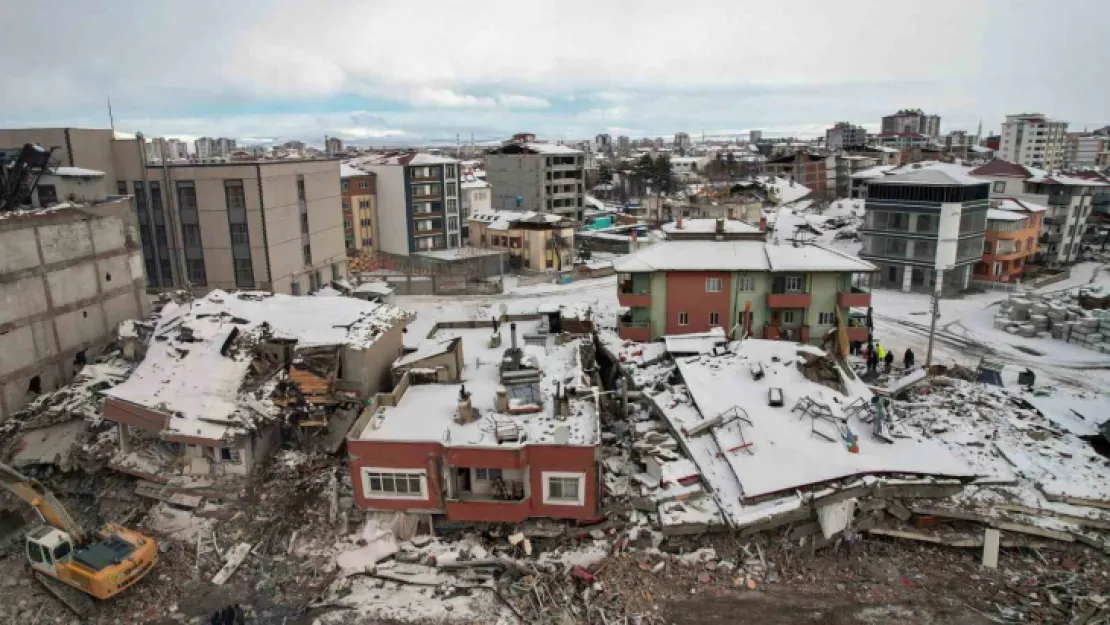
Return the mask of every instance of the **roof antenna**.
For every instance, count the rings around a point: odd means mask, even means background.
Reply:
[[[110,120],[110,126],[114,133],[114,118],[110,98],[110,94],[107,98],[108,111]]]

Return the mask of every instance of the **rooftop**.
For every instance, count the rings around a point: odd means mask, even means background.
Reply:
[[[539,213],[532,211],[489,210],[472,213],[468,219],[488,224],[488,230],[508,230],[515,224],[519,223],[542,224],[557,224],[567,219],[560,215],[549,213]]]
[[[44,175],[53,175],[61,177],[79,177],[84,178],[103,177],[105,172],[86,168],[62,166],[56,168],[50,172],[45,172]]]
[[[661,225],[662,232],[669,234],[676,233],[717,233],[717,220],[711,219],[694,218],[692,219],[682,219]],[[758,234],[762,231],[757,227],[742,221],[733,219],[723,219],[723,232],[727,234],[734,234],[747,233]]]
[[[896,172],[888,171],[887,176],[872,183],[891,184],[924,185],[944,185],[959,186],[986,185],[987,181],[970,175],[971,169],[962,165],[937,162],[929,162],[900,167]]]
[[[514,414],[499,413],[494,404],[496,392],[501,387],[500,366],[506,349],[510,346],[509,327],[501,324],[502,347],[492,349],[489,345],[492,328],[465,328],[441,330],[425,341],[437,345],[454,338],[461,338],[465,359],[463,381],[457,384],[411,384],[404,392],[396,406],[383,406],[367,420],[362,432],[351,432],[360,440],[385,441],[420,441],[440,443],[451,447],[468,446],[510,448],[534,444],[596,445],[600,436],[596,390],[582,369],[579,357],[580,339],[556,345],[553,336],[543,335],[544,346],[537,345],[534,338],[526,342],[523,337],[540,337],[541,320],[517,322],[518,339],[524,354],[523,363],[534,365],[542,374],[535,394],[509,392],[510,410],[534,407],[539,410]],[[570,401],[569,415],[564,418],[554,417],[554,396],[557,386],[578,391]],[[456,423],[461,386],[470,394],[472,406],[478,411],[477,419],[468,423]],[[514,426],[520,433],[519,440],[498,442],[497,427]]]
[[[340,163],[340,178],[347,178],[372,175],[347,163]]]
[[[992,209],[994,208],[988,210],[987,217],[989,221],[1021,221],[1026,219],[1026,215],[1009,210]]]
[[[458,164],[458,160],[447,157],[420,152],[394,152],[383,154],[377,154],[364,157],[357,160],[353,163],[356,167],[362,165],[414,166],[452,164]]]
[[[1048,207],[1018,198],[999,198],[1001,199],[991,201],[991,208],[1006,211],[1031,212],[1045,212]]]
[[[618,258],[613,261],[613,268],[619,272],[686,271],[760,271],[783,272],[868,272],[876,270],[875,265],[831,249],[816,245],[778,245],[757,241],[698,241],[667,241]]]
[[[582,151],[563,145],[551,143],[539,142],[531,142],[521,143],[515,142],[490,150],[489,154],[517,154],[521,153],[553,155],[582,155]]]
[[[161,310],[147,354],[126,382],[109,390],[105,394],[170,416],[169,432],[218,439],[248,428],[259,418],[270,417],[266,398],[261,400],[240,390],[256,355],[250,346],[262,339],[295,341],[297,348],[335,346],[365,349],[390,328],[405,321],[409,315],[397,307],[350,298],[300,297],[254,292],[229,293],[215,289],[202,299],[182,303],[170,302]]]

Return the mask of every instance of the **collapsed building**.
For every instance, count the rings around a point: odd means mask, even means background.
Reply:
[[[390,365],[402,352],[402,332],[410,316],[399,308],[348,298],[308,298],[253,292],[228,293],[216,290],[201,299],[168,303],[159,313],[145,356],[125,382],[105,391],[104,418],[118,424],[119,452],[109,466],[157,484],[185,487],[212,486],[213,478],[248,475],[256,464],[267,457],[285,437],[297,437],[335,453],[358,413],[358,405],[390,384]]]

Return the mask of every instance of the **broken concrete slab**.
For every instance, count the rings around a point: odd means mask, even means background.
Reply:
[[[15,444],[15,451],[11,458],[10,465],[17,468],[40,465],[53,465],[63,472],[68,472],[75,467],[72,457],[73,450],[79,445],[79,438],[87,431],[88,424],[80,418],[45,427],[25,431]]]

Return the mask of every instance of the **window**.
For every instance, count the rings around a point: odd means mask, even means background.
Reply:
[[[183,224],[182,228],[184,243],[187,246],[201,246],[201,235],[199,225],[193,224]]]
[[[29,559],[34,563],[39,564],[43,563],[43,554],[40,546],[37,543],[29,542],[27,544]]]
[[[128,195],[127,186],[126,181],[117,181],[117,191],[119,195]]]
[[[232,244],[245,245],[249,245],[249,235],[246,223],[232,223],[230,226],[230,235]]]
[[[446,185],[446,196],[457,196],[457,190],[456,183],[452,182],[448,182]]]
[[[229,211],[246,211],[245,195],[244,188],[241,180],[225,180],[225,199]]]
[[[710,326],[720,326],[719,319],[719,312],[709,312],[709,322]]]
[[[446,205],[447,211],[453,213],[457,212],[457,200],[453,199],[446,199]]]
[[[742,273],[738,275],[738,291],[755,291],[754,278],[746,274]]]
[[[309,225],[307,212],[300,215],[300,226],[302,234],[309,234]]]
[[[445,178],[456,178],[456,169],[454,165],[447,165],[445,169],[446,171]]]
[[[251,259],[241,259],[237,258],[233,259],[235,275],[236,286],[242,288],[252,288],[255,286],[254,282],[253,269]]]
[[[689,316],[687,312],[679,312],[678,315],[678,325],[683,326],[689,325]]]
[[[370,227],[371,223],[370,224],[371,220],[368,218],[363,218],[359,220],[362,227]]]
[[[242,460],[241,453],[239,450],[227,448],[220,448],[220,461],[233,464],[241,464]]]
[[[1001,193],[1005,192],[1006,185],[1005,181],[994,181],[992,188],[993,192],[997,193]]]
[[[303,261],[305,266],[310,266],[312,263],[311,244],[307,244],[303,246]]]
[[[796,316],[795,311],[791,310],[787,310],[782,312],[782,320],[784,324],[792,324],[796,322]]]
[[[831,325],[835,324],[835,312],[819,312],[818,315],[818,325]]]
[[[706,292],[722,292],[722,279],[718,277],[706,278],[706,284],[705,288]]]
[[[786,292],[801,292],[803,288],[803,278],[800,276],[787,276],[784,283]]]
[[[292,281],[290,287],[290,291],[292,295],[297,296],[301,295],[301,289],[299,281]]]
[[[368,181],[360,181],[359,184],[359,188],[362,189],[367,189],[368,187]]]
[[[54,548],[53,556],[56,563],[64,560],[69,557],[72,548],[69,542],[63,542]]]
[[[341,190],[345,192],[349,190],[349,182],[347,181],[342,181],[341,186]]]
[[[984,241],[984,246],[983,253],[988,254],[992,253],[992,243],[989,241]]]
[[[205,264],[204,259],[187,259],[186,269],[187,271],[187,278],[190,283],[195,286],[207,286]]]
[[[481,481],[493,481],[502,479],[502,469],[477,468],[474,469],[475,475],[475,479]]]
[[[584,490],[583,486],[585,479],[585,473],[543,472],[543,503],[550,505],[584,505]]]
[[[370,238],[364,238],[363,237],[362,242],[363,247],[371,247],[372,245],[372,239]]]
[[[458,218],[452,216],[447,218],[448,229],[452,231],[458,230]]]
[[[371,468],[367,467],[362,469],[363,493],[365,497],[373,499],[427,499],[427,483],[425,471],[417,470],[386,468]]]
[[[305,182],[303,175],[298,175],[296,181],[298,200],[302,201],[302,202],[306,200]]]
[[[363,199],[359,200],[359,208],[362,209],[367,209],[370,207],[370,203],[368,199]]]
[[[58,202],[56,188],[54,185],[49,185],[41,184],[37,186],[40,206],[47,207],[57,203]]]

